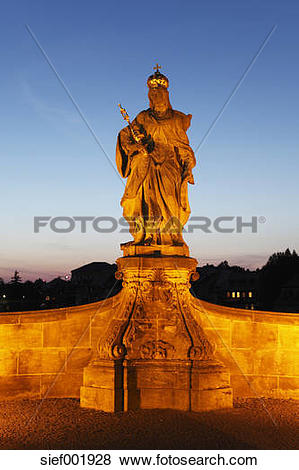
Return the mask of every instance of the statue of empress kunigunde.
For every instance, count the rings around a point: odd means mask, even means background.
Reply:
[[[189,250],[182,237],[182,230],[190,214],[187,191],[187,183],[193,183],[192,169],[195,165],[195,158],[186,134],[192,116],[171,109],[168,93],[168,80],[158,69],[148,80],[150,108],[138,114],[132,124],[124,108],[119,107],[128,124],[118,135],[116,158],[119,173],[128,180],[121,203],[124,216],[128,221],[134,240],[122,246],[123,256],[117,259],[117,278],[122,280],[122,289],[120,293],[105,302],[105,310],[92,323],[91,338],[95,346],[92,360],[84,370],[83,385],[81,389],[81,406],[99,409],[107,412],[164,408],[192,411],[203,411],[232,407],[232,394],[229,382],[229,373],[214,356],[214,347],[204,330],[200,319],[203,315],[200,303],[189,293],[190,279],[196,275],[197,260],[189,256]]]
[[[194,184],[192,170],[196,163],[194,153],[191,148],[186,132],[189,127],[192,116],[173,109],[170,103],[168,88],[169,82],[167,77],[161,74],[157,65],[155,73],[148,78],[147,83],[149,89],[148,94],[150,107],[146,110],[140,112],[131,124],[125,110],[121,108],[122,113],[129,125],[120,131],[117,142],[116,157],[117,168],[122,177],[127,178],[125,191],[121,201],[124,218],[128,221],[134,240],[123,245],[178,246],[185,246],[181,232],[189,217],[190,211],[188,199],[188,183]]]

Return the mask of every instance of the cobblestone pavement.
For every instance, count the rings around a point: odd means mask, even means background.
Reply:
[[[0,402],[0,449],[7,449],[299,449],[299,402],[294,400],[250,399],[236,401],[233,410],[198,413],[169,410],[144,410],[112,414],[80,408],[78,399],[48,399],[43,402],[36,400],[4,401]]]

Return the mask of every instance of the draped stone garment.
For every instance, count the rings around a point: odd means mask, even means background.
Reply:
[[[118,170],[123,177],[128,179],[121,202],[124,217],[130,222],[135,221],[141,228],[137,234],[130,230],[136,243],[142,243],[148,240],[155,244],[173,244],[182,243],[181,231],[188,219],[190,212],[187,190],[187,180],[182,180],[183,173],[190,172],[195,165],[195,156],[190,146],[186,132],[189,127],[192,116],[175,110],[169,109],[165,118],[157,119],[151,109],[140,112],[133,122],[134,126],[142,125],[148,134],[151,134],[155,144],[154,149],[150,154],[140,151],[140,147],[133,140],[129,126],[121,130],[118,136],[116,155],[116,161]],[[157,230],[154,234],[150,230],[151,220],[155,220]],[[178,221],[181,226],[178,231]]]

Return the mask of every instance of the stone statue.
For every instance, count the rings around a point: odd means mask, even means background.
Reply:
[[[157,65],[155,73],[148,78],[147,83],[149,90],[148,94],[150,107],[146,110],[139,113],[131,124],[125,110],[120,107],[124,117],[130,125],[120,131],[117,142],[116,157],[117,168],[122,177],[127,178],[127,183],[121,202],[124,217],[128,221],[134,240],[123,245],[163,246],[185,246],[181,232],[189,217],[190,211],[187,189],[187,183],[194,184],[192,170],[196,163],[194,154],[190,146],[186,132],[189,127],[192,116],[172,109],[169,99],[168,87],[169,83],[167,77],[161,74]]]
[[[190,294],[190,278],[196,278],[197,260],[189,256],[189,250],[182,237],[182,230],[190,214],[187,191],[188,182],[193,184],[192,170],[195,165],[195,158],[186,134],[192,116],[171,109],[168,93],[168,79],[160,73],[157,65],[156,72],[148,78],[150,108],[140,113],[132,123],[124,108],[119,106],[128,126],[119,133],[116,156],[118,170],[123,177],[128,178],[124,194],[121,202],[124,216],[128,220],[134,240],[122,246],[123,256],[116,260],[118,269],[115,276],[122,281],[122,289],[100,315],[99,325],[105,324],[100,333],[97,325],[92,335],[94,347],[92,360],[84,370],[84,378],[80,394],[82,406],[100,409],[109,412],[142,409],[168,408],[192,411],[205,411],[233,406],[228,370],[216,358],[214,345],[204,331],[206,313],[199,300]],[[98,325],[96,317],[92,323]]]

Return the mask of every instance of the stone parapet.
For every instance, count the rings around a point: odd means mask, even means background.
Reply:
[[[91,304],[73,307],[27,312],[0,313],[0,399],[39,398],[46,397],[80,397],[80,388],[83,384],[83,371],[98,353],[99,340],[104,336],[116,311],[121,323],[124,301],[123,290],[114,297]],[[299,313],[252,311],[219,306],[205,302],[191,296],[188,301],[195,328],[202,329],[207,339],[213,347],[215,358],[225,365],[230,374],[234,397],[248,397],[299,398]],[[162,343],[145,349],[145,354],[165,355],[165,349]],[[181,277],[186,281],[197,261],[184,260],[186,270],[181,272]],[[174,330],[174,325],[164,325],[169,335]],[[160,331],[163,326],[163,321],[156,323]],[[150,267],[151,260],[147,260],[145,265]],[[149,304],[151,308],[155,305],[152,299]],[[223,393],[219,388],[218,397]],[[201,392],[202,401],[205,394]],[[131,260],[126,266],[130,266]]]

